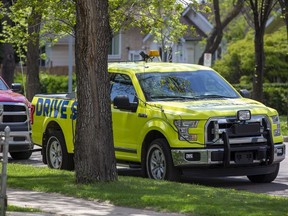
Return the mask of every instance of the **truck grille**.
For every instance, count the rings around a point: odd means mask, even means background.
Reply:
[[[270,123],[266,116],[258,115],[256,116],[252,116],[250,120],[244,122],[240,122],[234,117],[220,117],[210,118],[206,124],[206,129],[205,138],[207,146],[216,147],[217,145],[221,146],[224,144],[222,136],[223,132],[229,134],[229,143],[232,145],[245,145],[245,143],[250,145],[253,144],[259,144],[267,142],[267,140],[263,132],[268,128],[270,128]]]
[[[0,108],[2,108],[3,112],[1,116],[0,117],[0,124],[19,123],[23,123],[27,121],[28,119],[28,109],[26,105],[21,103],[0,103]]]

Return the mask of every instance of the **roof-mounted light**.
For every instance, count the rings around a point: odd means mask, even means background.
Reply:
[[[147,54],[142,51],[139,53],[143,59],[143,60],[147,62],[149,61],[153,61],[153,60],[155,57],[158,58],[158,61],[161,61],[159,51],[157,50],[151,50],[147,53],[149,54]]]
[[[159,57],[160,55],[158,50],[150,50],[148,54],[150,58],[153,57]]]

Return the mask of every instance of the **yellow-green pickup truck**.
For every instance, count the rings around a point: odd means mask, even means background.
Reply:
[[[277,177],[280,163],[285,157],[285,145],[281,134],[279,118],[277,111],[258,102],[244,97],[217,73],[210,68],[202,66],[190,64],[151,62],[129,62],[125,63],[109,63],[108,70],[111,76],[111,104],[115,153],[118,162],[133,165],[139,165],[149,178],[155,179],[178,180],[182,175],[205,176],[247,176],[251,182],[271,182]],[[72,170],[74,166],[73,158],[74,148],[75,123],[77,116],[77,99],[70,94],[38,94],[33,99],[32,104],[34,108],[32,130],[33,143],[42,147],[43,162],[52,168]]]

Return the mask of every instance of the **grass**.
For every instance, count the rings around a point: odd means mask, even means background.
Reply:
[[[284,136],[288,136],[288,124],[287,120],[288,122],[288,117],[286,116],[280,116],[281,129],[282,133]]]
[[[33,167],[32,165],[8,164],[8,188],[17,188],[47,192],[54,192],[81,198],[108,202],[118,206],[122,206],[146,209],[152,209],[157,211],[166,212],[184,213],[188,215],[203,215],[207,216],[228,215],[238,216],[247,215],[255,216],[270,215],[288,215],[288,198],[276,197],[264,194],[259,194],[231,189],[214,188],[193,184],[151,180],[138,177],[120,176],[118,181],[106,183],[97,183],[86,185],[75,184],[75,177],[73,172],[51,169],[44,167]]]
[[[26,207],[24,208],[25,207],[21,207],[10,205],[8,205],[7,211],[26,212],[32,213],[33,211],[33,213],[38,212],[43,212],[39,209],[31,208]]]

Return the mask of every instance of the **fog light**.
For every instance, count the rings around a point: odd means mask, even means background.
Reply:
[[[276,149],[277,156],[281,156],[285,153],[284,152],[283,148],[276,148]]]
[[[185,159],[188,161],[200,161],[200,153],[198,152],[188,152],[190,153],[185,153]]]
[[[251,118],[251,114],[250,110],[241,110],[237,111],[237,119],[241,121],[250,120]]]

